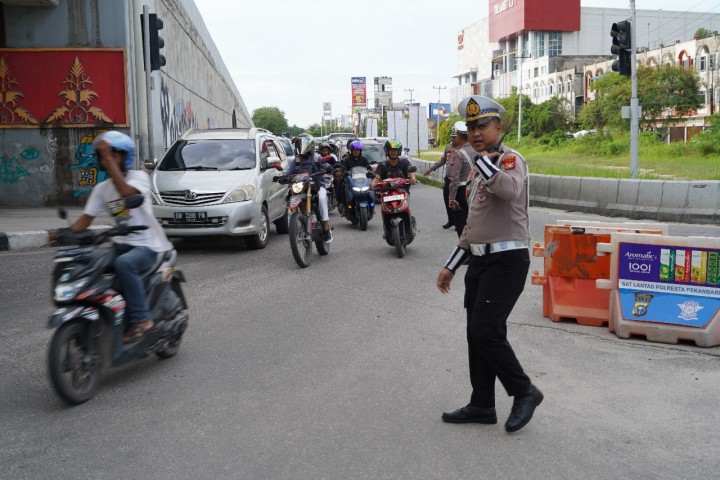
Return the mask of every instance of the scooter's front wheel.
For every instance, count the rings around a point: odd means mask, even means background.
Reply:
[[[292,214],[289,223],[289,237],[292,254],[296,262],[299,266],[304,268],[309,266],[312,248],[311,240],[306,233],[306,218],[297,211]]]
[[[403,244],[400,232],[400,225],[399,223],[392,226],[392,232],[393,240],[396,251],[399,258],[403,258],[405,253],[405,245]]]
[[[100,365],[99,357],[91,345],[91,335],[87,325],[78,319],[61,326],[52,337],[48,353],[48,363],[50,378],[53,386],[58,395],[66,402],[71,405],[77,405],[85,402],[94,396],[99,381]]]
[[[368,227],[368,212],[366,207],[360,207],[358,208],[359,214],[359,222],[361,231],[366,231]]]

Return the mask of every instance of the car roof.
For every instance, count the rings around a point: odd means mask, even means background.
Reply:
[[[192,129],[187,131],[181,138],[185,140],[191,139],[194,140],[207,140],[230,139],[253,139],[260,134],[273,137],[276,136],[269,131],[264,129],[253,127],[255,128],[225,128],[203,129]]]

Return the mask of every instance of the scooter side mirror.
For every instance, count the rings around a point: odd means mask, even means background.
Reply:
[[[376,175],[371,171],[369,171],[366,173],[366,177],[369,179],[374,179]]]
[[[143,204],[144,200],[144,196],[140,194],[134,194],[136,195],[131,195],[125,198],[125,207],[129,209],[133,209],[137,208]]]
[[[410,173],[413,173],[417,171],[417,166],[413,165],[409,167],[407,171]]]
[[[58,217],[64,220],[67,219],[67,211],[62,207],[58,207]]]

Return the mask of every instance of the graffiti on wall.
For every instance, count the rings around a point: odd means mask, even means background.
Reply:
[[[80,144],[76,147],[74,155],[75,159],[78,163],[70,165],[70,169],[78,175],[73,175],[73,181],[77,183],[73,187],[73,198],[80,198],[88,195],[94,186],[107,178],[107,173],[99,168],[99,163],[95,154],[93,143],[97,135],[102,133],[106,130],[99,130],[82,137]]]
[[[34,147],[26,147],[16,154],[11,156],[4,155],[0,156],[0,182],[7,184],[14,184],[24,177],[31,176],[31,170],[26,163],[37,160],[40,156],[40,151]]]
[[[213,123],[210,119],[200,122],[194,113],[192,107],[192,103],[188,100],[185,101],[181,100],[174,102],[171,96],[167,85],[163,79],[161,86],[161,119],[163,127],[163,133],[166,148],[169,148],[174,142],[178,138],[188,130],[196,128],[212,128]]]

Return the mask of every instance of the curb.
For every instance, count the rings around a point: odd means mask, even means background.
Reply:
[[[21,250],[33,249],[48,245],[48,236],[49,234],[47,230],[41,231],[19,232],[12,232],[8,233],[0,232],[0,251]]]
[[[49,242],[49,230],[42,230],[40,231],[12,232],[0,232],[0,252],[7,251],[15,251],[30,250],[45,247],[50,247]],[[101,232],[112,227],[108,225],[89,226],[90,230]]]

